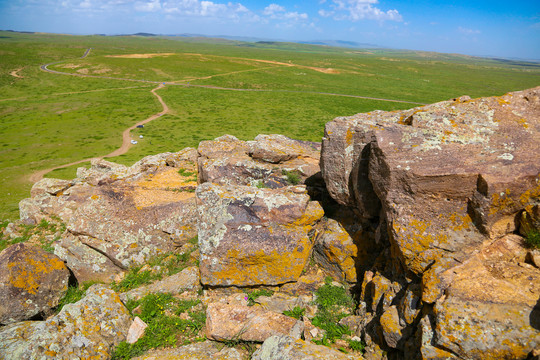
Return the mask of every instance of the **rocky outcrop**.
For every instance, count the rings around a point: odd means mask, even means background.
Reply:
[[[379,222],[373,241],[388,244],[370,272],[363,274],[362,297],[367,317],[375,319],[363,328],[364,337],[388,349],[408,349],[410,358],[443,358],[492,359],[524,357],[540,343],[538,321],[539,269],[526,263],[523,238],[511,234],[523,229],[538,229],[535,220],[540,197],[540,87],[499,97],[472,99],[465,97],[404,111],[385,112],[379,111],[336,119],[326,125],[321,158],[321,168],[329,193],[339,203],[353,209],[363,221]]]
[[[175,244],[181,244],[196,235],[196,217],[194,191],[196,186],[197,150],[188,148],[178,153],[168,153],[147,157],[129,167],[108,162],[103,160],[93,161],[91,169],[80,168],[77,179],[70,181],[44,179],[34,185],[31,198],[21,201],[21,220],[27,223],[37,223],[43,218],[57,216],[67,225],[67,232],[56,245],[55,253],[66,262],[80,283],[92,280],[109,282],[132,265],[142,264],[151,257],[174,249]]]
[[[42,316],[50,314],[67,292],[69,276],[69,272],[61,259],[38,248],[21,243],[8,247],[0,253],[0,324],[4,325],[33,318],[38,315]]]
[[[311,202],[304,186],[299,186],[274,189],[262,189],[246,186],[222,186],[210,183],[204,183],[197,188],[200,215],[199,236],[201,282],[206,285],[217,286],[232,286],[276,285],[297,280],[305,266],[314,243],[310,238],[310,232],[315,224],[325,213],[317,202]]]
[[[0,329],[0,359],[64,359],[81,358],[108,359],[114,346],[125,340],[131,321],[128,311],[114,292],[100,285],[94,285],[88,289],[85,297],[77,303],[66,305],[58,315],[51,317],[45,321],[28,321],[11,324]]]

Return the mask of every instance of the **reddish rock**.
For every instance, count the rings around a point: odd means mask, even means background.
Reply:
[[[275,335],[288,335],[293,329],[297,320],[281,314],[268,311],[258,306],[246,306],[232,305],[220,303],[213,303],[208,305],[207,311],[206,332],[207,339],[222,341],[231,340],[239,340],[261,342],[265,341],[269,337]]]
[[[19,243],[9,247],[0,253],[0,324],[4,325],[29,319],[37,315],[49,314],[53,308],[57,306],[66,293],[68,288],[69,272],[61,259],[38,248],[29,246],[23,243]]]

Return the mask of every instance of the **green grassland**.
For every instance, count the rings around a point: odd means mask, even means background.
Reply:
[[[336,117],[374,110],[396,110],[448,99],[466,94],[475,97],[496,95],[540,85],[540,64],[493,60],[445,54],[377,49],[357,50],[286,43],[248,43],[215,39],[172,37],[118,37],[27,34],[0,31],[0,178],[3,188],[0,194],[0,218],[18,218],[18,201],[28,196],[31,184],[27,178],[35,171],[109,153],[121,145],[121,134],[124,129],[160,111],[162,106],[150,92],[160,81],[168,84],[158,92],[170,109],[169,113],[132,132],[133,137],[145,136],[124,155],[109,160],[129,165],[146,155],[178,150],[227,133],[248,140],[261,133],[279,133],[298,139],[320,141],[325,123]],[[77,166],[50,172],[49,177],[74,178]],[[38,67],[50,63],[51,70],[88,76],[71,76],[44,72]],[[171,55],[140,58],[116,57],[122,55],[157,53]],[[383,101],[358,97],[398,100],[406,102]],[[81,58],[87,48],[93,48],[87,57]]]

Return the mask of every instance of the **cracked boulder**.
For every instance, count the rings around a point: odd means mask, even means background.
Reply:
[[[262,189],[246,186],[224,186],[208,183],[198,186],[197,193],[200,219],[199,228],[199,242],[201,281],[204,285],[217,286],[233,286],[277,285],[298,280],[314,245],[309,233],[324,213],[319,203],[311,201],[304,186],[287,187],[278,189]]]
[[[36,196],[21,201],[21,219],[27,223],[38,223],[42,218],[57,217],[66,224],[67,231],[55,245],[55,253],[66,262],[80,282],[92,280],[110,282],[117,275],[133,265],[142,264],[153,256],[170,251],[196,235],[196,210],[194,191],[197,185],[196,150],[188,148],[178,153],[166,153],[147,157],[130,167],[99,160],[93,161],[90,169],[79,169],[77,178],[70,182],[45,179],[35,184],[32,193]]]
[[[29,246],[23,243],[19,243],[8,247],[0,253],[0,324],[7,324],[30,319],[37,315],[49,315],[68,291],[69,272],[63,261],[56,256],[36,247]]]
[[[433,337],[427,330],[415,346],[422,349],[418,354],[426,358],[439,358],[444,353],[452,357],[472,359],[522,358],[539,344],[538,311],[538,269],[526,263],[526,251],[523,238],[513,234],[537,228],[537,210],[540,198],[540,87],[500,96],[476,99],[464,97],[403,111],[384,112],[379,111],[336,119],[326,125],[321,158],[321,170],[330,194],[338,203],[354,208],[361,218],[379,222],[378,234],[385,234],[391,247],[385,252],[389,257],[378,266],[386,266],[389,276],[397,280],[403,275],[421,289],[414,312],[403,308],[405,294],[399,293],[395,303],[400,305],[389,310],[390,303],[371,311],[376,314],[387,344],[392,347],[408,346],[405,334],[419,323],[412,318],[420,306],[429,313],[429,321],[423,321],[421,328],[432,327]],[[493,259],[493,254],[500,253],[497,247],[505,249],[514,257]],[[362,291],[367,303],[375,303],[374,293]]]

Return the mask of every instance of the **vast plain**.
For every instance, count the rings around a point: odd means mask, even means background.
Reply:
[[[129,165],[147,155],[179,150],[188,146],[196,147],[200,141],[229,133],[247,141],[261,133],[278,133],[302,140],[320,141],[325,123],[336,117],[377,110],[398,110],[466,95],[473,97],[499,95],[540,85],[540,64],[536,63],[470,57],[458,55],[383,49],[353,49],[271,42],[252,43],[202,38],[118,36],[81,36],[21,33],[0,31],[0,164],[0,219],[17,219],[18,202],[29,195],[32,175],[39,171],[110,153],[122,146],[122,132],[135,124],[161,112],[163,107],[151,91],[161,84],[157,91],[170,110],[130,134],[137,142],[125,154],[107,159]],[[47,177],[74,178],[77,166],[89,166],[87,162],[48,172]],[[46,64],[51,73],[40,68]]]

